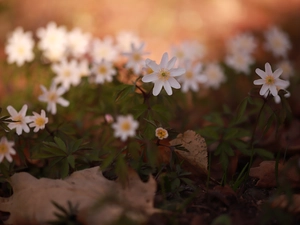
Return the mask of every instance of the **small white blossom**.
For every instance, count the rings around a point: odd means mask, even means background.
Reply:
[[[118,54],[118,52],[116,48],[113,44],[113,39],[110,37],[105,37],[102,42],[100,39],[94,39],[92,43],[92,47],[90,51],[91,56],[94,62],[99,63],[103,60],[101,59],[103,59],[107,61],[113,61],[117,58]]]
[[[8,56],[8,60],[7,58],[8,63],[15,63],[19,66],[21,66],[26,62],[31,62],[34,58],[33,49],[34,45],[34,41],[32,37],[32,33],[30,32],[24,32],[22,27],[18,27],[10,34],[5,47],[5,52]]]
[[[282,69],[280,68],[276,70],[273,73],[269,63],[266,63],[265,66],[265,71],[262,70],[257,68],[255,72],[261,77],[261,79],[255,80],[253,83],[256,85],[262,85],[260,92],[260,95],[264,96],[265,95],[269,93],[270,93],[274,96],[277,96],[278,94],[278,90],[283,89],[284,89],[289,86],[289,82],[284,80],[279,79],[279,77],[282,73]]]
[[[165,129],[161,127],[157,128],[155,131],[155,135],[158,139],[162,140],[167,138],[168,136],[168,131]]]
[[[40,86],[43,92],[43,94],[39,96],[39,100],[43,102],[47,102],[48,103],[47,107],[47,111],[49,111],[53,114],[56,114],[57,110],[56,104],[59,104],[65,107],[66,107],[69,105],[69,101],[68,101],[61,97],[66,91],[65,88],[61,87],[57,88],[55,83],[52,83],[51,87],[50,87],[49,91],[42,85]]]
[[[61,61],[52,65],[52,69],[56,75],[55,79],[54,77],[54,82],[57,84],[62,84],[63,87],[67,90],[69,89],[71,85],[76,86],[80,83],[81,79],[81,74],[77,64],[76,60],[72,59],[69,63],[66,59],[62,59]]]
[[[117,123],[113,123],[112,126],[114,130],[114,136],[116,137],[120,137],[122,141],[126,141],[128,137],[132,137],[136,135],[136,129],[137,129],[139,124],[138,121],[134,120],[131,114],[126,116],[118,116],[116,122]]]
[[[137,46],[141,44],[141,41],[138,35],[133,32],[127,31],[120,31],[116,36],[116,40],[117,44],[116,46],[120,52],[127,52],[131,50],[131,46],[133,43],[136,47]]]
[[[47,119],[46,114],[44,110],[41,110],[41,114],[39,114],[35,112],[33,112],[33,116],[30,116],[31,123],[29,125],[30,127],[34,127],[34,132],[38,132],[40,129],[44,129],[46,124],[48,123],[48,117]]]
[[[250,71],[250,65],[254,63],[254,59],[252,57],[249,53],[245,53],[241,51],[242,52],[236,52],[232,54],[226,56],[225,61],[226,64],[232,68],[237,72],[242,72],[248,75]]]
[[[12,159],[11,155],[15,155],[16,153],[16,152],[12,147],[14,146],[14,142],[10,141],[8,141],[6,137],[1,137],[0,144],[0,163],[2,162],[4,158],[6,158],[8,162],[12,162],[13,159]]]
[[[75,28],[67,34],[67,47],[71,55],[77,58],[78,58],[82,56],[88,52],[89,48],[90,41],[91,39],[91,35],[88,33],[83,33],[81,29],[79,28]]]
[[[46,28],[39,28],[37,31],[37,35],[40,40],[39,41],[38,45],[39,49],[43,50],[43,53],[46,58],[51,61],[58,61],[65,57],[66,52],[67,48],[67,33],[66,28],[62,26],[58,27],[55,22],[51,22],[47,24]]]
[[[257,46],[254,36],[248,33],[242,33],[236,35],[229,40],[228,39],[227,45],[227,49],[229,54],[233,54],[240,53],[250,54],[253,53],[253,52]]]
[[[179,83],[175,78],[176,77],[184,74],[185,73],[185,69],[181,68],[173,68],[175,64],[176,60],[176,57],[171,58],[170,62],[168,59],[168,54],[164,53],[162,57],[161,61],[159,65],[154,61],[150,60],[146,61],[148,62],[147,66],[151,68],[154,71],[150,74],[145,75],[142,79],[142,81],[146,83],[150,82],[154,82],[153,95],[157,96],[160,92],[163,86],[168,95],[172,95],[172,87],[176,89],[178,89],[181,87]]]
[[[224,73],[222,69],[219,64],[215,63],[211,63],[206,65],[204,70],[203,73],[206,76],[207,80],[204,84],[206,87],[210,87],[215,89],[219,88],[220,84],[226,81],[226,78]]]
[[[270,27],[265,33],[266,42],[265,45],[266,50],[272,52],[275,57],[286,57],[287,55],[288,50],[291,48],[291,44],[287,34],[277,27],[273,26],[275,27]]]
[[[171,54],[177,58],[178,60],[178,65],[182,65],[180,64],[187,60],[189,61],[193,61],[201,59],[204,56],[205,50],[203,45],[195,41],[191,42],[192,41],[185,41],[180,44],[181,45],[175,46],[174,45],[171,49]]]
[[[186,68],[186,73],[179,77],[178,80],[181,84],[182,82],[182,92],[186,92],[190,89],[195,92],[199,90],[199,84],[201,83],[205,83],[207,80],[206,76],[205,76],[201,73],[202,69],[202,64],[200,63],[193,65],[191,61],[186,61],[184,65],[185,70]]]
[[[126,68],[128,68],[133,69],[133,70],[135,74],[139,74],[141,72],[142,68],[144,65],[145,60],[143,59],[143,55],[149,54],[148,53],[143,51],[144,45],[144,43],[141,43],[139,47],[136,47],[132,42],[131,48],[131,52],[124,52],[123,55],[128,57],[128,61],[126,64]]]
[[[288,60],[284,60],[280,61],[280,62],[276,64],[277,68],[281,68],[283,71],[281,77],[285,79],[288,79],[294,75],[294,69],[290,61]]]
[[[78,63],[78,64],[77,68],[79,73],[81,77],[86,77],[90,75],[91,73],[91,71],[89,67],[89,63],[87,59],[81,59]]]
[[[27,124],[28,123],[30,122],[30,117],[25,115],[27,111],[28,107],[25,103],[21,109],[20,112],[18,112],[11,106],[7,106],[7,111],[8,111],[10,115],[9,119],[14,121],[16,122],[11,122],[7,125],[11,129],[16,129],[16,133],[19,135],[21,135],[23,130],[25,131],[23,132],[29,133],[30,130]]]
[[[114,68],[112,63],[103,59],[100,63],[96,63],[93,65],[91,70],[94,75],[95,75],[94,82],[100,84],[100,83],[104,83],[105,81],[110,82],[113,80],[113,76],[116,75],[116,71]]]

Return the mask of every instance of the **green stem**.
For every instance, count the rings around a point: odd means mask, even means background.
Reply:
[[[260,118],[264,107],[265,106],[267,101],[266,98],[263,98],[263,103],[261,107],[255,124],[253,130],[250,143],[251,149],[251,154],[248,170],[248,174],[249,176],[251,166],[252,166],[254,154],[253,150],[254,148],[254,139],[257,128],[259,121]]]

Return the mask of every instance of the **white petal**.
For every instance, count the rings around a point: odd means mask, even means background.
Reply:
[[[269,87],[271,93],[274,97],[278,95],[278,93],[277,89],[275,85],[273,85]]]
[[[155,61],[149,59],[148,63],[146,60],[147,67],[148,65],[153,71],[158,72],[160,70],[160,66],[158,65],[157,64]]]
[[[265,84],[265,81],[262,79],[257,79],[259,80],[255,80],[252,82],[256,85],[261,85]]]
[[[271,65],[268,63],[266,63],[265,66],[265,71],[268,75],[272,74],[272,72]]]
[[[24,116],[25,116],[27,111],[28,107],[25,103],[20,111],[20,114]]]
[[[158,80],[157,72],[155,72],[144,76],[142,79],[142,81],[146,83],[150,82],[154,82],[154,81]]]
[[[263,85],[261,88],[260,93],[261,96],[265,95],[268,90],[269,89],[267,85]]]
[[[175,78],[171,77],[170,77],[168,81],[173,88],[178,89],[181,87],[181,86],[177,80]]]
[[[276,71],[275,70],[273,74],[275,78],[279,78],[279,77],[283,72],[284,71],[280,68],[279,67]]]
[[[18,114],[16,110],[11,106],[7,106],[7,110],[12,117],[14,117]]]
[[[173,68],[175,64],[177,58],[176,57],[172,57],[171,59],[167,64],[167,69],[169,70]]]
[[[69,101],[68,101],[63,98],[58,98],[57,101],[57,103],[63,106],[67,107],[69,105]]]
[[[261,78],[265,78],[266,76],[266,72],[262,70],[257,68],[255,71]]]
[[[162,57],[160,64],[160,67],[163,68],[167,68],[168,60],[168,53],[165,52]]]
[[[172,95],[172,89],[168,81],[164,82],[164,88],[166,91],[168,95]]]
[[[168,70],[170,71],[170,75],[174,77],[182,75],[186,72],[186,70],[182,68],[175,68]]]
[[[159,94],[162,88],[163,84],[162,82],[156,82],[154,85],[153,91],[153,95],[156,96]]]

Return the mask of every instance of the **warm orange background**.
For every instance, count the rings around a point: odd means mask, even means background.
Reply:
[[[160,58],[163,52],[169,51],[171,45],[178,43],[182,40],[198,40],[208,46],[208,55],[213,57],[217,54],[222,53],[223,41],[234,33],[245,30],[259,31],[272,24],[276,24],[290,33],[294,33],[293,37],[299,42],[300,38],[300,0],[120,0],[118,1],[111,0],[0,0],[0,5],[2,9],[0,15],[0,38],[1,42],[5,41],[6,34],[17,26],[22,26],[27,30],[35,31],[39,27],[44,26],[51,20],[56,21],[60,25],[65,25],[70,29],[77,26],[97,36],[102,37],[106,35],[114,35],[121,30],[136,31],[146,43],[147,50],[151,52],[153,59]],[[297,47],[299,50],[299,43]]]

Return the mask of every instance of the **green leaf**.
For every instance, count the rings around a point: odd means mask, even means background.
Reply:
[[[239,129],[237,128],[227,128],[225,134],[223,138],[226,140],[233,139],[233,138],[237,138],[238,136]]]
[[[133,85],[124,84],[120,86],[122,87],[120,88],[123,88],[117,95],[115,99],[115,101],[118,101],[119,102],[129,95],[129,94],[134,92],[135,88],[135,86]]]
[[[250,98],[245,98],[239,105],[237,109],[236,117],[234,121],[236,122],[234,123],[238,123],[245,114],[245,110],[246,110],[249,99]]]
[[[218,129],[216,127],[210,126],[206,126],[208,127],[203,127],[198,133],[202,136],[209,139],[218,140],[220,137],[219,132],[218,134]]]
[[[224,123],[220,113],[218,113],[214,112],[214,113],[209,114],[205,116],[204,115],[204,119],[211,122],[212,123],[220,126],[224,126]]]
[[[69,174],[69,163],[67,159],[68,158],[63,159],[61,162],[61,166],[60,170],[61,178],[64,178],[68,176]]]
[[[174,190],[178,189],[180,185],[180,179],[178,178],[174,178],[176,179],[172,180],[171,185],[171,189]]]
[[[254,148],[253,150],[256,154],[265,159],[274,159],[274,157],[273,153],[264,149],[260,148]]]
[[[66,144],[65,144],[63,140],[57,137],[54,137],[54,140],[58,147],[66,153],[68,153],[67,150]]]
[[[75,167],[75,157],[73,155],[69,155],[67,158],[67,160],[69,164],[71,167],[72,168],[74,169]]]

